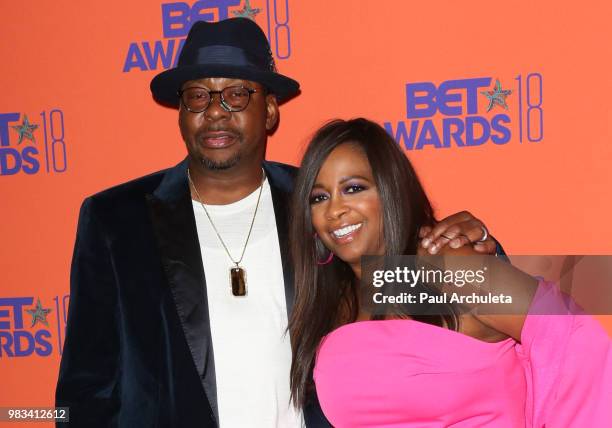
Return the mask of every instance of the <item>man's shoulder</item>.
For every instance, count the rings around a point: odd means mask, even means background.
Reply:
[[[115,202],[122,199],[129,199],[154,192],[161,182],[164,176],[171,168],[161,170],[111,187],[91,195],[88,199],[91,199],[102,202]]]
[[[148,195],[153,194],[160,185],[166,175],[174,168],[168,168],[119,184],[96,193],[90,196],[86,197],[81,206],[79,218],[89,218],[94,217],[108,225],[123,225],[129,227],[134,225],[133,221],[140,221],[147,212],[147,203]]]
[[[266,163],[269,170],[279,171],[283,173],[288,174],[294,177],[298,174],[299,168],[292,165],[279,162],[266,160]]]
[[[298,173],[299,169],[295,166],[273,161],[265,161],[265,169],[271,180],[271,182],[285,191],[290,193],[293,188],[293,185]]]

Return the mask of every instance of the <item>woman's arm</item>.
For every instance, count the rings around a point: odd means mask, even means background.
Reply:
[[[424,263],[446,271],[484,271],[484,282],[466,282],[462,284],[443,284],[442,291],[449,294],[455,293],[460,296],[469,296],[473,294],[486,295],[490,292],[494,295],[504,294],[512,299],[510,303],[465,304],[462,308],[467,311],[486,326],[520,341],[523,326],[538,285],[538,281],[505,261],[492,256],[483,255],[468,246],[454,249],[447,246],[442,249],[440,257],[425,255],[421,257]]]

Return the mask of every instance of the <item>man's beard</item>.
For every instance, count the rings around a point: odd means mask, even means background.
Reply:
[[[204,156],[201,156],[200,159],[201,164],[208,170],[226,170],[231,168],[238,164],[241,158],[241,153],[237,153],[229,159],[222,161],[216,161]]]

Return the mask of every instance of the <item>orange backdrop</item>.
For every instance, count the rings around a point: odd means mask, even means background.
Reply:
[[[366,116],[387,125],[417,167],[440,217],[467,208],[481,218],[511,254],[612,254],[612,239],[610,189],[612,183],[611,30],[608,21],[612,11],[609,2],[516,1],[509,3],[438,1],[416,2],[399,1],[245,0],[79,2],[60,0],[51,2],[2,2],[0,18],[2,95],[0,102],[0,193],[3,207],[0,225],[2,276],[0,292],[0,405],[45,406],[52,404],[69,294],[69,268],[79,205],[84,197],[112,185],[176,164],[186,154],[177,126],[177,112],[154,104],[148,86],[152,77],[173,62],[190,19],[214,20],[247,11],[269,36],[279,70],[301,82],[302,94],[281,107],[281,125],[269,142],[267,158],[297,164],[309,136],[328,118]],[[508,109],[499,103],[486,110],[498,79]],[[31,326],[37,299],[48,312],[46,319]],[[612,323],[601,318],[610,330]]]

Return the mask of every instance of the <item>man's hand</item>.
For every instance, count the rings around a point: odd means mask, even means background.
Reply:
[[[452,248],[459,248],[466,245],[473,245],[474,250],[480,253],[487,254],[495,254],[496,250],[496,242],[489,234],[484,224],[467,211],[463,211],[447,217],[432,227],[425,226],[420,229],[419,235],[422,240],[421,246],[427,249],[430,254],[436,254],[443,246],[448,245]],[[486,238],[483,242],[479,240]]]

